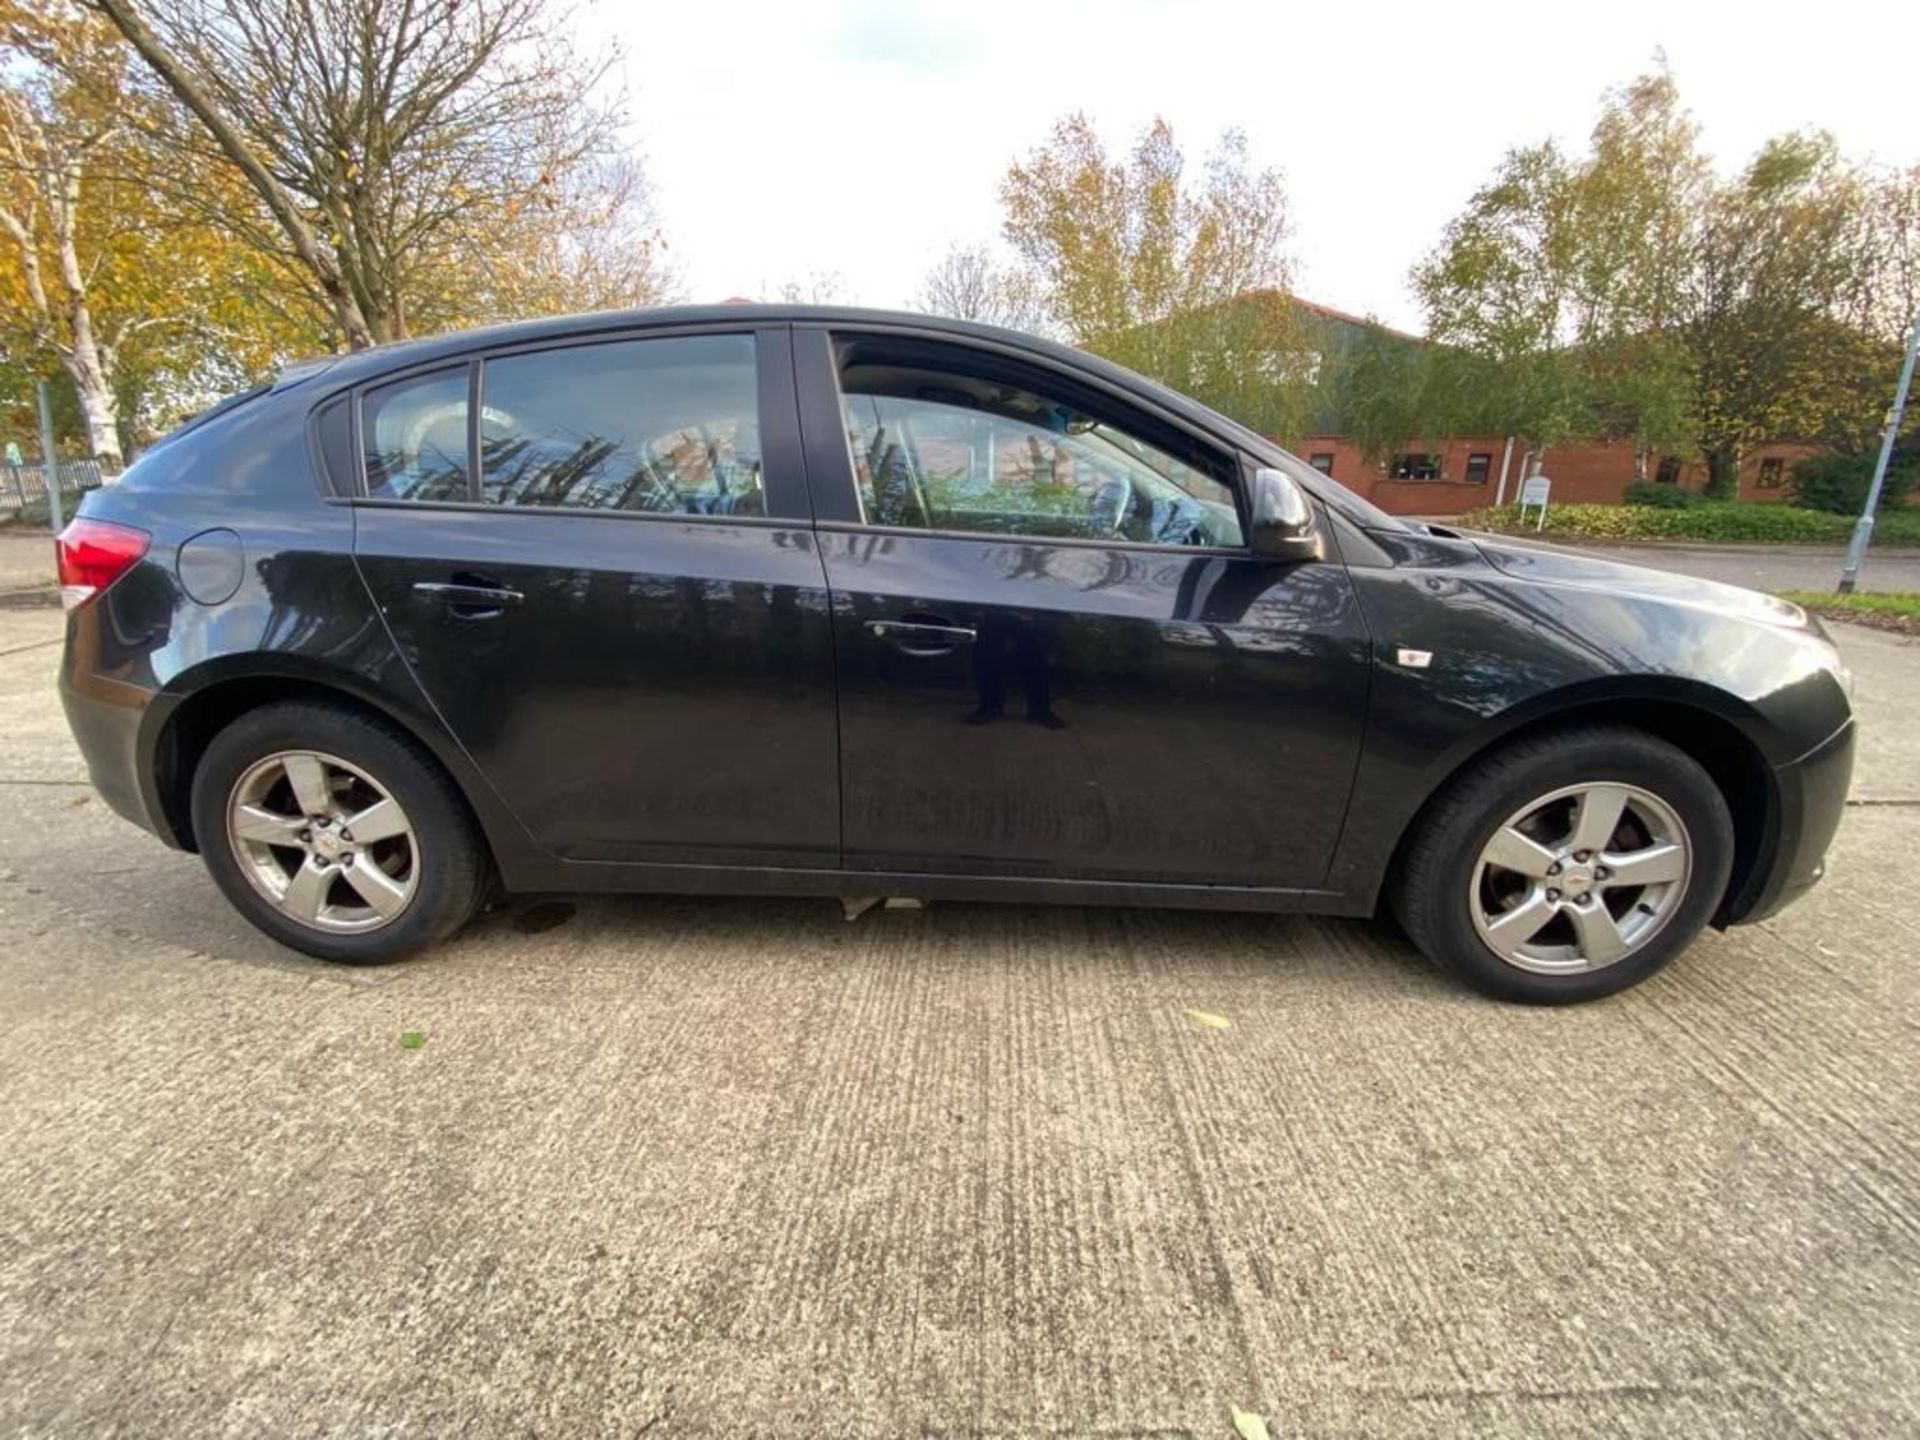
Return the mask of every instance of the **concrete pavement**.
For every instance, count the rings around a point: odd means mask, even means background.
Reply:
[[[1852,808],[1823,887],[1775,922],[1706,938],[1666,973],[1626,996],[1565,1012],[1500,1007],[1444,981],[1384,926],[1297,918],[947,905],[844,922],[832,903],[651,899],[515,906],[429,957],[382,971],[335,969],[278,950],[236,919],[198,867],[110,816],[88,790],[51,694],[56,612],[0,611],[0,1433],[38,1435],[490,1434],[1231,1436],[1230,1405],[1265,1413],[1275,1435],[1899,1435],[1920,1428],[1920,1052],[1914,1019],[1920,929],[1885,861],[1920,848],[1920,648],[1893,637],[1847,629],[1868,746]]]

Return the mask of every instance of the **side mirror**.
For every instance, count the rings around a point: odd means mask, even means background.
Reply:
[[[1263,467],[1254,471],[1250,507],[1252,525],[1251,548],[1256,554],[1276,559],[1315,560],[1324,558],[1324,548],[1315,523],[1314,512],[1308,496],[1291,476],[1279,469]]]

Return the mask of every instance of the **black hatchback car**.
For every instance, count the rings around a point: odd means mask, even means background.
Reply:
[[[453,933],[488,892],[660,891],[935,897],[1301,910],[1362,917],[1386,902],[1424,952],[1488,992],[1533,1002],[1584,999],[1635,983],[1685,947],[1702,927],[1764,917],[1816,880],[1843,806],[1854,749],[1848,678],[1827,638],[1794,606],[1732,589],[1388,517],[1256,435],[1142,378],[1062,346],[973,324],[847,309],[731,306],[599,315],[410,342],[298,367],[179,429],[86,503],[58,544],[70,619],[61,690],[96,787],[117,812],[203,858],[227,898],[276,940],[331,961],[386,961]]]

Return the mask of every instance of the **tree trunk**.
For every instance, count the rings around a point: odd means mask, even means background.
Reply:
[[[1739,494],[1738,451],[1733,446],[1721,445],[1707,450],[1708,476],[1703,492],[1707,498],[1718,500],[1736,500]]]
[[[122,453],[118,428],[118,402],[111,386],[96,385],[95,381],[83,378],[78,367],[70,362],[67,367],[74,380],[77,400],[86,426],[90,453],[109,471],[117,472],[122,466]]]
[[[122,454],[118,430],[118,402],[106,358],[94,337],[89,306],[82,295],[74,295],[69,304],[70,350],[61,358],[75,385],[76,397],[87,427],[90,453],[116,471],[121,467]]]

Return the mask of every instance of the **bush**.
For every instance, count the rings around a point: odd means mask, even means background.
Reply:
[[[1544,535],[1621,541],[1668,540],[1719,543],[1802,543],[1844,545],[1852,532],[1852,522],[1845,516],[1778,504],[1704,501],[1678,510],[1643,506],[1572,504],[1549,506]],[[1920,510],[1901,509],[1879,515],[1872,537],[1875,544],[1920,546]],[[1535,511],[1523,523],[1517,506],[1472,511],[1456,522],[1463,527],[1524,535],[1534,533]]]
[[[1857,518],[1863,509],[1878,454],[1823,454],[1799,461],[1792,469],[1791,489],[1796,503],[1804,508]],[[1920,461],[1912,456],[1896,456],[1885,479],[1879,505],[1880,512],[1899,507],[1920,476]]]
[[[1697,492],[1684,489],[1676,485],[1645,481],[1635,481],[1626,486],[1623,495],[1623,502],[1628,505],[1665,509],[1684,509],[1704,503],[1704,497]]]

